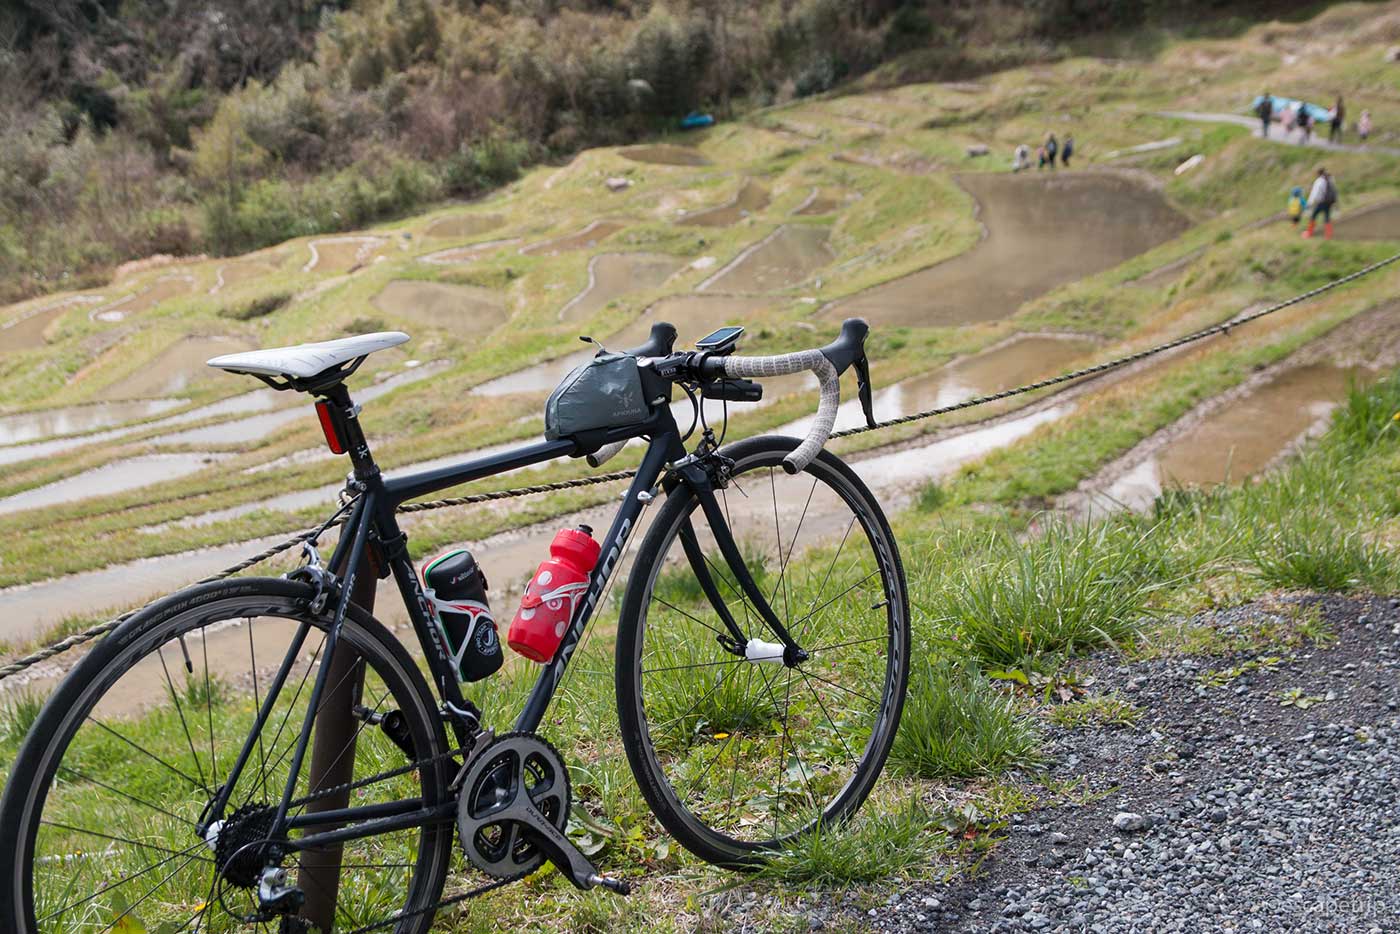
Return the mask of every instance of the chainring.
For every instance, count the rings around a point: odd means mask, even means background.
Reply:
[[[497,880],[521,878],[535,871],[543,863],[545,856],[529,838],[521,821],[503,815],[516,809],[525,796],[543,816],[562,833],[566,827],[571,804],[571,793],[567,768],[555,748],[535,733],[509,732],[497,736],[468,766],[458,798],[458,830],[461,844],[471,864]]]

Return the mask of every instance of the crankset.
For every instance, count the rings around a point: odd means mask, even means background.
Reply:
[[[518,879],[536,870],[547,857],[577,888],[586,889],[601,885],[625,895],[630,890],[626,882],[602,877],[594,866],[564,834],[572,801],[567,769],[558,752],[546,740],[532,733],[512,732],[498,736],[474,757],[464,774],[458,800],[458,825],[461,844],[471,863],[495,879]]]

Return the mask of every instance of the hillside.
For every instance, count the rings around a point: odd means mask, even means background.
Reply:
[[[24,2],[0,10],[0,222],[0,302],[102,281],[121,263],[153,254],[227,255],[310,233],[339,231],[415,211],[445,199],[476,196],[516,177],[522,166],[564,159],[584,146],[634,141],[675,127],[678,119],[696,107],[725,117],[825,91],[893,62],[885,81],[969,77],[1005,65],[1066,58],[1085,39],[1160,42],[1166,35],[1229,32],[1276,10],[1295,17],[1297,4],[1201,0],[1186,4],[1043,0],[1030,4],[980,4],[959,0],[729,3],[700,0],[659,3],[637,0],[481,4],[436,0],[285,0]]]

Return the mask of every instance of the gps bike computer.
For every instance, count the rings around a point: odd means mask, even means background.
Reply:
[[[745,329],[741,326],[726,326],[718,329],[706,336],[696,341],[695,346],[702,351],[717,352],[731,350]]]

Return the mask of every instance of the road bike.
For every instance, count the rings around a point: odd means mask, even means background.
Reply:
[[[574,885],[627,891],[628,882],[601,874],[570,837],[571,777],[563,756],[540,732],[555,694],[614,578],[626,578],[613,641],[618,735],[588,736],[583,758],[625,757],[646,804],[664,829],[699,858],[725,867],[752,868],[805,834],[842,824],[860,807],[880,775],[900,720],[909,670],[909,601],[898,547],[877,499],[849,466],[823,448],[837,413],[840,374],[855,366],[867,420],[871,406],[865,323],[853,318],[826,347],[771,357],[735,356],[739,328],[718,332],[691,351],[674,351],[675,328],[657,323],[646,345],[618,354],[645,392],[642,411],[604,413],[602,425],[436,469],[385,476],[377,466],[345,382],[370,354],[409,339],[394,332],[217,357],[211,365],[313,396],[328,446],[353,466],[339,508],[318,531],[342,528],[327,562],[308,540],[302,565],[283,577],[238,577],[194,586],[152,603],[119,626],[71,669],[44,705],[14,761],[0,811],[0,929],[18,934],[243,931],[427,932],[440,908],[475,894],[481,873],[492,887],[523,877],[550,860]],[[508,729],[495,730],[485,705],[511,696],[502,672],[465,690],[415,570],[397,509],[434,492],[565,457],[586,457],[596,467],[634,438],[647,443],[555,654],[541,666]],[[806,439],[761,435],[725,445],[705,416],[705,404],[761,400],[762,378],[808,371],[822,386],[818,413]],[[416,658],[368,609],[378,579],[393,577],[422,655]],[[675,417],[689,401],[691,425],[682,433]]]

